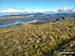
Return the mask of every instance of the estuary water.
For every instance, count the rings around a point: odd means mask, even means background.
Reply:
[[[9,26],[20,24],[26,24],[35,23],[39,20],[33,20],[31,21],[25,21],[27,22],[18,21],[14,23],[4,24],[5,25],[0,25],[0,27],[4,27]]]

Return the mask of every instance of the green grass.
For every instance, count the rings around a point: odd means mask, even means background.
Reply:
[[[44,24],[36,25],[27,24],[23,25],[15,26],[3,29],[0,30],[0,55],[3,56],[55,56],[53,55],[57,56],[61,56],[59,53],[59,51],[75,51],[75,20],[72,20],[68,21],[64,21],[53,23]],[[69,55],[67,56],[71,56],[73,55]]]

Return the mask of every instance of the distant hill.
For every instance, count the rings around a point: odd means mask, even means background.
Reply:
[[[50,22],[55,22],[60,21],[71,20],[75,20],[75,18],[70,17],[66,17],[62,16],[62,17],[50,19],[48,20],[39,21],[35,23],[30,23],[33,24],[42,24]]]
[[[69,16],[72,20],[72,18],[75,18],[75,13],[61,13],[55,14],[51,14],[37,13],[32,13],[28,14],[21,14],[11,15],[7,15],[0,17],[0,25],[8,24],[18,22],[25,22],[34,20],[38,20],[40,22],[50,21],[49,20],[52,22],[54,21],[54,22],[59,20],[59,21],[64,20],[64,19],[60,19],[62,20],[58,19],[62,17],[68,17],[69,20]],[[65,19],[66,21],[67,18]]]

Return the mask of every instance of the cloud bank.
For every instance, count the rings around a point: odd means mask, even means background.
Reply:
[[[64,11],[68,10],[68,7],[63,7],[65,8],[61,8],[58,10]]]
[[[75,12],[75,8],[74,8],[70,10],[69,11],[68,7],[63,7],[65,8],[61,8],[58,10],[53,10],[49,11],[41,10],[34,10],[36,11],[30,10],[17,10],[10,8],[1,12],[2,13],[38,13],[36,12],[45,13],[58,13],[63,12],[61,13],[66,12]]]
[[[22,12],[20,10],[16,10],[11,8],[8,9],[3,11],[3,13],[7,13],[18,12]]]

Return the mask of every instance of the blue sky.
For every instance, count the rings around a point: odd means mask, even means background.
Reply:
[[[22,10],[22,8],[25,10],[55,10],[56,9],[57,10],[64,7],[68,7],[70,9],[75,8],[75,0],[0,0],[0,12],[4,10],[6,10],[10,8],[18,10]]]

